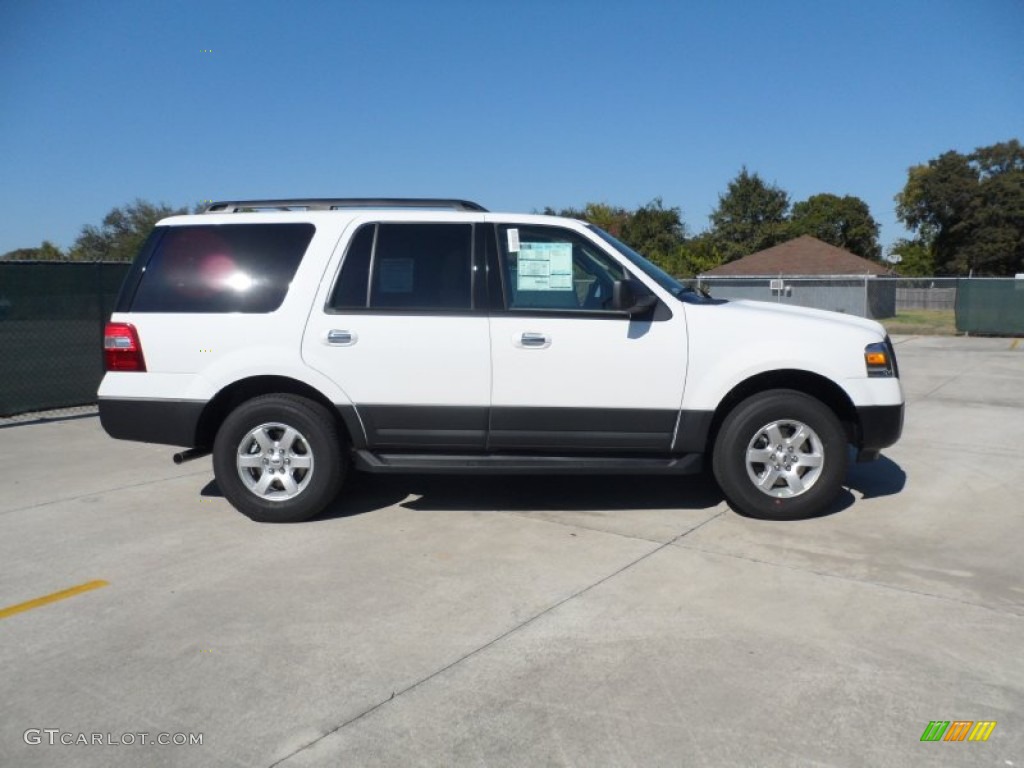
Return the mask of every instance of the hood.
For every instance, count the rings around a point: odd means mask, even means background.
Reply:
[[[848,328],[853,327],[872,332],[883,338],[886,334],[884,327],[876,321],[843,313],[778,303],[754,301],[753,300],[731,300],[719,307],[720,311],[740,312],[750,315],[752,320],[758,316],[765,318],[772,316],[782,316],[790,318],[802,318],[820,321]]]

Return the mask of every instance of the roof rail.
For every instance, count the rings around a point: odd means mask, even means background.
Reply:
[[[486,212],[485,208],[474,202],[455,199],[413,198],[301,198],[299,199],[280,199],[213,202],[204,209],[204,213],[234,213],[250,210],[274,209],[279,210],[335,210],[349,208],[406,208],[449,209],[464,211]]]

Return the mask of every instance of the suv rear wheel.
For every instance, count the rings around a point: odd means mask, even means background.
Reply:
[[[823,513],[841,490],[848,466],[848,453],[843,429],[834,413],[817,399],[793,390],[772,390],[752,396],[735,407],[726,417],[716,439],[713,457],[714,474],[725,495],[739,512],[755,517],[782,520],[798,519]]]
[[[230,413],[219,429],[214,443],[213,464],[218,486],[232,505],[252,519],[261,522],[297,522],[313,517],[324,509],[338,494],[347,469],[347,458],[332,415],[320,404],[294,395],[278,394],[257,397],[243,403]]]

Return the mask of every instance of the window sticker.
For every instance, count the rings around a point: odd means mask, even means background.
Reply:
[[[381,293],[412,293],[414,281],[414,267],[412,258],[385,258],[380,261],[379,276],[379,285]]]
[[[508,228],[507,233],[508,249],[509,253],[517,253],[520,249],[519,232],[517,228]]]
[[[573,291],[572,258],[572,243],[544,242],[542,243],[520,243],[517,276],[517,291]]]

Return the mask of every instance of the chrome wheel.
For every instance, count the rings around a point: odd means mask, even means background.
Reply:
[[[247,433],[239,443],[236,454],[236,467],[240,478],[249,491],[267,501],[283,501],[294,498],[303,492],[310,483],[314,468],[314,458],[307,439],[294,428],[282,423],[270,422],[261,424]]]
[[[774,498],[786,498],[798,496],[808,491],[818,480],[822,474],[824,465],[824,445],[818,434],[806,424],[795,420],[779,420],[768,423],[758,430],[747,446],[745,462],[748,477],[759,491]]]

